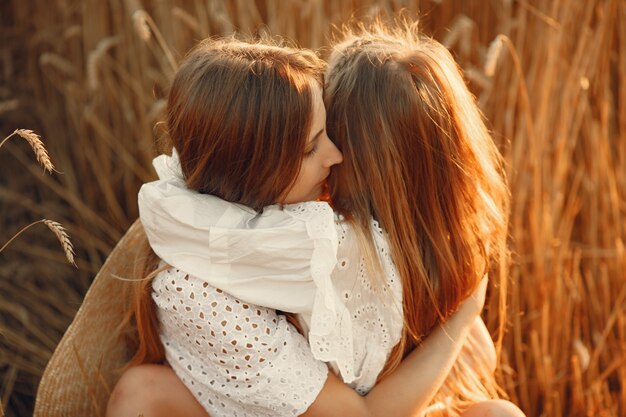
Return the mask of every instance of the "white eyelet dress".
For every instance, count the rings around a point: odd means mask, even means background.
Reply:
[[[140,216],[152,248],[171,268],[155,277],[153,287],[167,360],[178,375],[211,416],[295,416],[303,413],[314,400],[325,382],[328,363],[344,381],[363,395],[373,386],[394,345],[399,341],[402,327],[402,294],[384,234],[374,222],[374,238],[385,274],[381,277],[368,277],[355,235],[348,224],[339,220],[327,203],[309,202],[292,205],[266,207],[260,215],[245,207],[187,190],[172,157],[161,156],[154,161],[161,180],[143,186],[139,196]],[[296,313],[306,331],[308,342],[274,309]]]

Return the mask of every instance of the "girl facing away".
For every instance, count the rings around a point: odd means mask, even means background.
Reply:
[[[484,303],[485,277],[492,254],[504,246],[508,198],[497,151],[450,54],[437,42],[417,36],[413,27],[394,31],[380,25],[347,33],[331,55],[326,88],[327,122],[321,102],[321,62],[312,52],[230,41],[209,41],[192,51],[175,78],[168,102],[168,129],[178,156],[156,162],[161,179],[153,190],[148,188],[141,217],[153,249],[168,266],[157,269],[151,291],[146,284],[136,318],[142,341],[134,363],[159,362],[165,356],[185,385],[167,368],[146,365],[127,371],[114,391],[107,415],[173,415],[177,413],[189,415],[413,415],[423,412],[452,367]],[[523,415],[512,403],[488,400],[456,408],[463,415]],[[319,196],[324,178],[337,165],[330,179],[332,201],[342,217],[337,219],[324,202],[299,203]],[[290,320],[315,343],[310,347],[284,316],[272,308],[299,313],[299,321]],[[368,306],[383,314],[373,327],[370,318],[359,321],[358,309]],[[375,385],[359,380],[373,372]],[[344,156],[327,136],[326,125]],[[152,290],[156,305],[145,303]],[[344,381],[326,369],[327,361]],[[354,301],[369,295],[368,304]],[[347,345],[349,357],[339,356]]]

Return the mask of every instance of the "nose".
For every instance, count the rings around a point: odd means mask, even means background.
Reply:
[[[334,165],[339,164],[343,162],[343,156],[341,152],[331,140],[327,136],[325,139],[327,142],[327,151],[326,156],[324,160],[325,164],[325,167],[329,168]]]

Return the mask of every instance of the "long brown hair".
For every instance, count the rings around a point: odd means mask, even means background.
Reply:
[[[391,25],[378,22],[344,29],[330,56],[325,92],[328,133],[342,152],[345,160],[330,177],[330,190],[334,206],[353,223],[361,236],[371,236],[371,216],[375,218],[388,235],[392,258],[402,279],[404,326],[401,342],[393,352],[383,374],[392,371],[406,354],[438,323],[450,315],[474,290],[489,268],[494,253],[505,244],[509,198],[500,155],[452,56],[441,44],[420,34],[416,24],[401,22]],[[372,240],[366,240],[363,253],[373,253]],[[370,260],[371,267],[380,270],[380,266]]]
[[[190,52],[176,73],[169,92],[167,107],[167,127],[168,135],[179,156],[182,170],[187,186],[192,190],[217,196],[228,201],[245,205],[256,211],[261,211],[264,206],[276,203],[295,182],[304,156],[313,113],[313,85],[322,86],[325,63],[313,52],[283,45],[268,39],[256,42],[246,42],[230,38],[204,40]],[[158,260],[154,254],[145,265],[147,278],[137,283],[132,314],[139,336],[137,350],[129,365],[163,361],[164,351],[159,339],[155,305],[151,297],[151,283]]]

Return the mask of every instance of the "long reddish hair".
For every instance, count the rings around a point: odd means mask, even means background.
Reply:
[[[401,343],[395,348],[383,374],[391,372],[434,326],[448,317],[474,290],[489,268],[499,248],[505,247],[509,197],[500,154],[487,129],[474,99],[464,82],[458,67],[448,50],[438,42],[419,34],[416,24],[402,23],[387,25],[379,22],[344,29],[330,56],[325,89],[328,133],[343,154],[344,160],[330,177],[330,191],[334,206],[352,222],[361,236],[371,236],[371,216],[375,218],[388,235],[392,257],[402,281],[404,325]],[[365,239],[363,253],[374,253],[371,240]],[[369,257],[370,267],[380,269],[374,257]]]
[[[211,39],[200,42],[187,56],[175,75],[168,97],[166,124],[169,138],[179,155],[182,170],[187,186],[192,190],[217,196],[228,201],[245,205],[256,211],[276,202],[288,191],[297,178],[310,132],[313,110],[313,85],[322,86],[325,63],[314,52],[281,45],[268,39],[256,42],[246,42],[230,38],[217,40]],[[164,350],[159,338],[156,307],[151,297],[151,280],[157,273],[158,258],[152,253],[145,265],[145,279],[137,282],[131,316],[137,328],[138,338],[135,354],[129,365],[161,362],[164,357]]]

